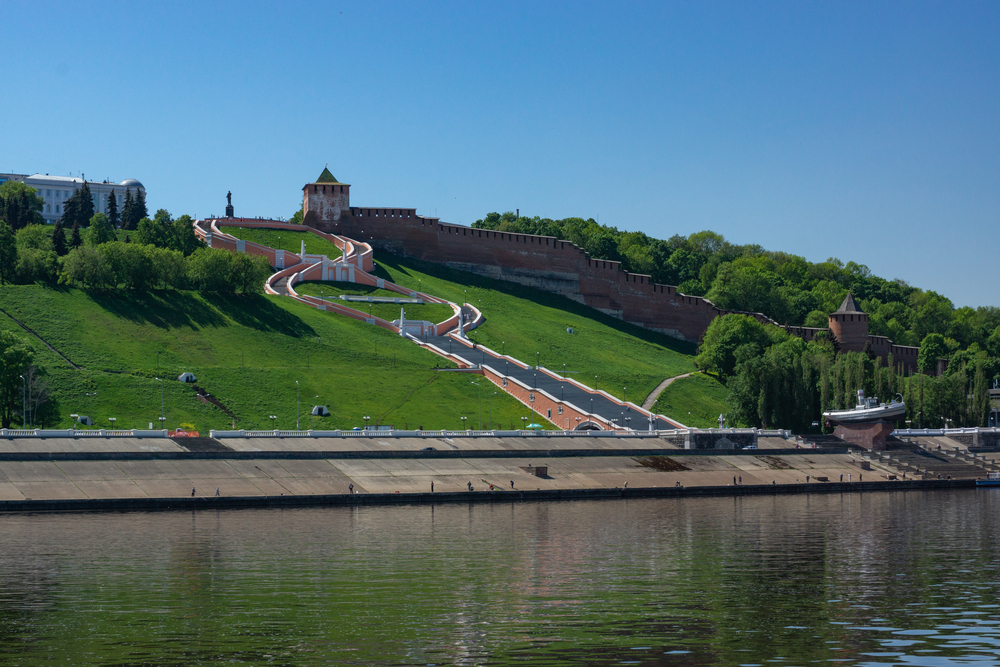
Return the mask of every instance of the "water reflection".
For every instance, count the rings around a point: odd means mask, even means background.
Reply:
[[[389,665],[461,664],[610,665],[800,664],[833,661],[864,665],[888,664],[935,665],[996,663],[1000,644],[1000,609],[998,605],[996,493],[939,491],[865,495],[641,500],[597,502],[103,514],[0,515],[0,664],[183,665],[225,661],[241,664],[305,665],[339,663]]]

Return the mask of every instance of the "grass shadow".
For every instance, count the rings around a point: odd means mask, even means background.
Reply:
[[[168,290],[137,292],[126,290],[112,289],[114,290],[88,290],[86,294],[90,300],[107,312],[118,318],[141,324],[146,324],[161,328],[187,328],[220,327],[229,324],[220,312],[192,294],[180,291]]]
[[[297,316],[261,295],[202,293],[202,298],[228,318],[240,325],[263,332],[280,334],[295,337],[316,335],[315,330]]]

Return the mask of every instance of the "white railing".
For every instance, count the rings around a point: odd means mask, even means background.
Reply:
[[[0,429],[0,438],[18,438],[33,437],[44,438],[67,437],[73,438],[82,437],[134,437],[141,438],[145,437],[164,438],[168,437],[168,430],[130,429],[129,430],[93,429]]]
[[[894,430],[893,435],[906,435],[915,436],[919,435],[932,436],[940,436],[957,435],[981,433],[1000,433],[1000,428],[994,427],[966,427],[964,428],[938,429],[898,429]]]

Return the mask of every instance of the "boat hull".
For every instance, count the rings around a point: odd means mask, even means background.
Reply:
[[[853,424],[880,421],[895,421],[905,416],[905,404],[898,403],[871,408],[823,412],[824,419],[834,424]]]

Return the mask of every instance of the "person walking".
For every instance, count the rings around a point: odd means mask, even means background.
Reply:
[[[433,479],[430,483],[430,490],[432,494],[434,491],[434,482]]]
[[[842,484],[843,480],[843,474],[840,474],[840,481]]]
[[[733,481],[733,485],[735,486],[737,484],[737,480],[736,476],[734,476]]]
[[[513,491],[514,487],[514,481],[512,480],[510,482],[511,488]]]
[[[739,476],[739,485],[742,485],[742,476]]]
[[[215,493],[215,497],[219,497],[220,495],[220,490],[221,489],[217,488]]]
[[[848,480],[850,484],[851,481],[851,473],[848,473]]]
[[[352,482],[349,486],[349,493],[352,494],[354,493],[354,487]]]
[[[192,488],[191,495],[191,497],[194,497],[195,495],[195,488]]]

